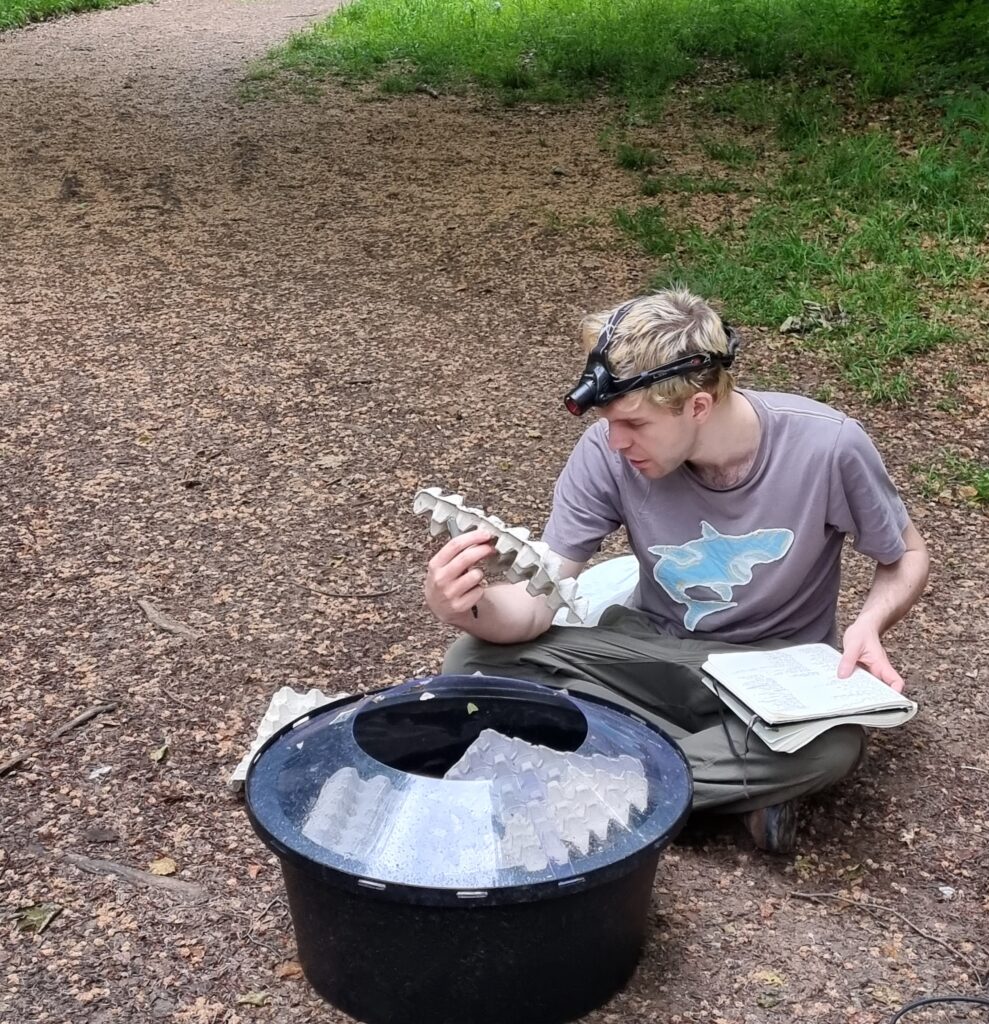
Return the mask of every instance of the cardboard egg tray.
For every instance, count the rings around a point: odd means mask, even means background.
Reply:
[[[443,775],[445,780],[491,781],[495,819],[499,822],[501,866],[543,871],[551,864],[569,864],[573,851],[586,857],[593,844],[607,841],[610,828],[630,829],[634,811],[645,812],[648,802],[648,783],[640,761],[626,754],[612,759],[596,753],[590,756],[560,752],[485,728],[457,762]]]
[[[254,741],[249,749],[228,779],[228,788],[235,793],[243,789],[249,766],[256,752],[261,749],[265,742],[285,725],[306,713],[348,696],[344,693],[327,694],[314,688],[305,693],[298,692],[289,687],[282,687],[273,695],[258,727]]]
[[[440,536],[445,532],[454,537],[479,527],[494,536],[495,556],[484,563],[485,572],[501,574],[511,583],[525,581],[527,591],[534,596],[545,595],[549,607],[555,611],[563,607],[567,609],[567,623],[578,623],[584,620],[587,610],[585,601],[577,596],[577,579],[561,577],[559,560],[544,542],[531,539],[530,532],[524,528],[508,526],[504,521],[477,508],[465,506],[463,495],[444,494],[440,488],[425,488],[416,493],[412,511],[417,515],[430,514],[429,531],[432,536]]]

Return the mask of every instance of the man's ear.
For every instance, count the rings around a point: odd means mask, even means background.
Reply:
[[[705,422],[710,415],[713,408],[714,402],[713,396],[705,391],[700,391],[691,396],[686,405],[686,408],[692,421],[699,424]]]

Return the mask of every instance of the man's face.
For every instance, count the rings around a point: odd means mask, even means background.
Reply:
[[[608,437],[609,447],[624,457],[641,474],[650,479],[659,479],[672,472],[690,458],[696,447],[699,427],[705,417],[702,400],[700,409],[696,408],[698,395],[688,401],[679,414],[635,396],[627,396],[598,409],[598,415],[608,423]]]

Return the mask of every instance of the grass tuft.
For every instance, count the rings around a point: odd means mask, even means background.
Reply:
[[[0,0],[0,31],[21,27],[31,22],[46,20],[72,13],[101,9],[107,9],[137,2],[137,0]]]
[[[755,164],[758,158],[756,152],[752,147],[726,140],[710,140],[703,143],[703,152],[711,159],[732,167],[747,167]]]
[[[692,194],[711,194],[724,195],[749,191],[746,186],[724,179],[686,174],[673,174],[665,176],[644,178],[641,185],[642,195],[652,197],[665,193]]]
[[[920,480],[923,491],[929,497],[957,498],[963,501],[982,506],[989,506],[989,465],[946,449],[940,452],[936,460],[920,470]]]
[[[651,149],[639,147],[625,143],[620,143],[616,150],[616,160],[619,166],[627,170],[644,171],[656,165],[659,161],[658,155]]]
[[[617,226],[632,239],[639,243],[646,252],[655,256],[663,256],[674,253],[678,238],[667,222],[665,210],[658,206],[648,206],[635,211],[620,209],[615,212],[614,219]]]

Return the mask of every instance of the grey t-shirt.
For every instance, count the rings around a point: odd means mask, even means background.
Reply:
[[[858,422],[818,402],[794,395],[743,391],[762,423],[759,449],[749,473],[736,485],[723,489],[707,486],[686,464],[660,480],[650,481],[608,447],[606,420],[595,423],[582,435],[556,484],[553,509],[543,537],[552,550],[571,560],[587,561],[607,535],[624,525],[641,570],[635,604],[664,632],[683,637],[707,638],[742,644],[772,637],[798,642],[833,642],[843,537],[853,535],[855,549],[885,565],[898,560],[906,550],[901,536],[909,518],[877,451]]]

